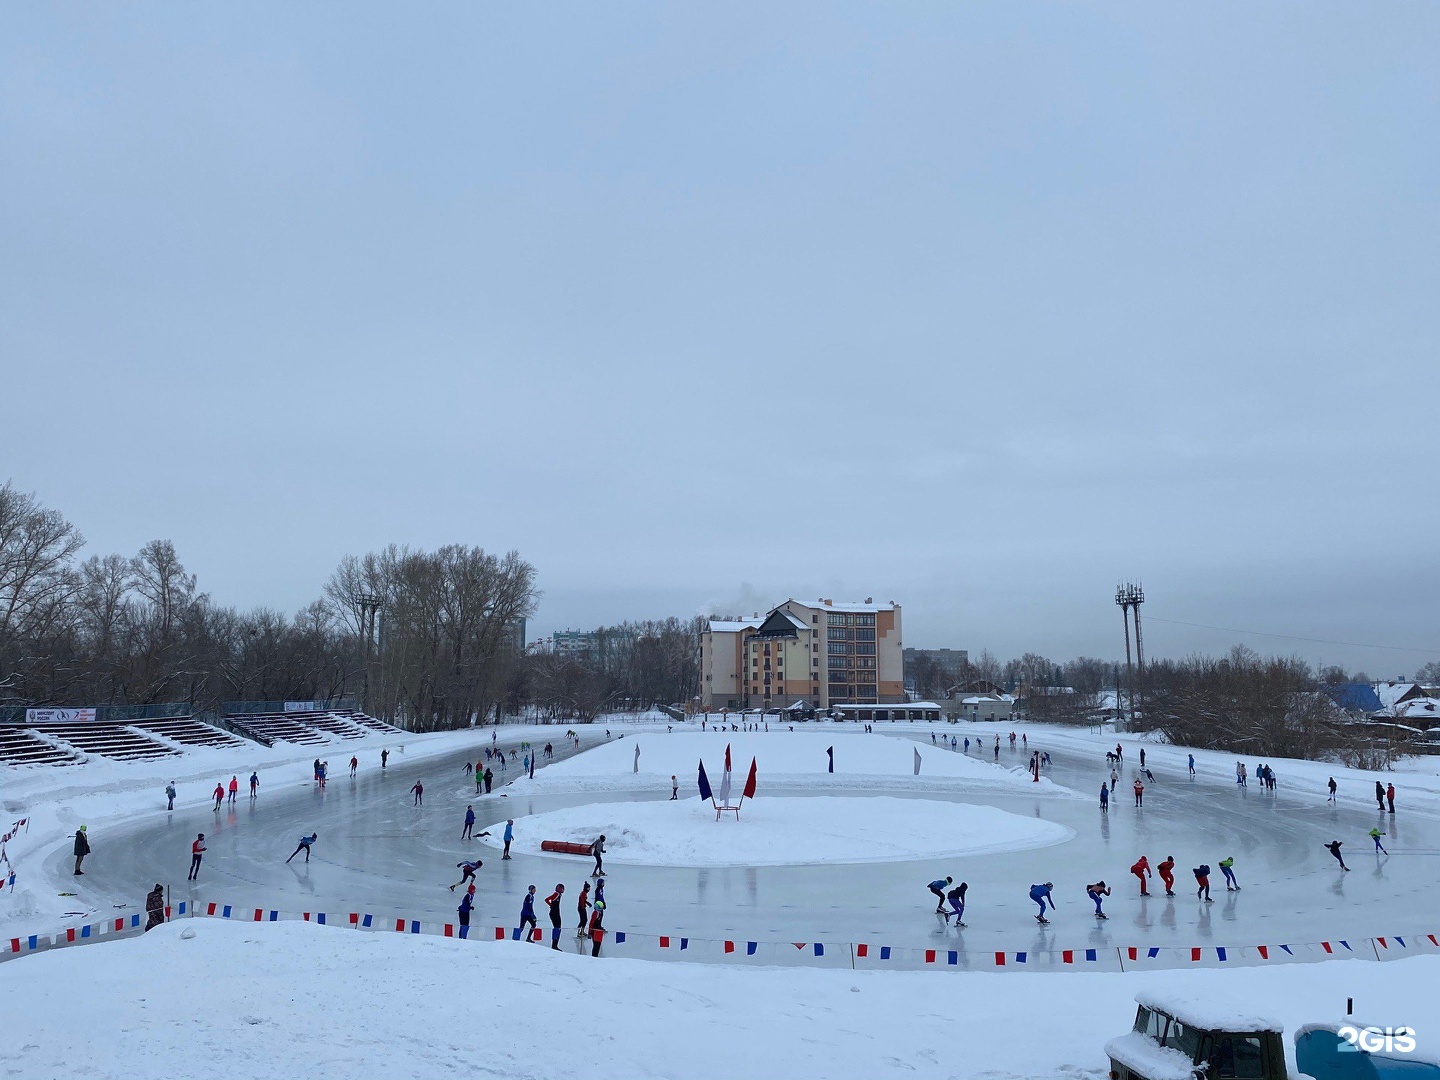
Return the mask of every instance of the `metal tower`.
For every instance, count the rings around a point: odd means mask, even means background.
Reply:
[[[1127,681],[1129,692],[1129,718],[1133,726],[1136,714],[1137,686],[1143,683],[1144,673],[1143,644],[1141,625],[1140,607],[1145,598],[1141,585],[1126,582],[1118,587],[1115,598],[1116,604],[1122,608],[1125,636]],[[1135,634],[1135,668],[1132,669],[1130,638],[1130,614],[1133,607]],[[1119,690],[1117,686],[1117,706],[1119,706]],[[1141,709],[1143,713],[1143,691],[1141,696]]]

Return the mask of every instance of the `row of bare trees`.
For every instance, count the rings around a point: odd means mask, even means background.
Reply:
[[[292,616],[263,607],[244,612],[212,602],[166,539],[149,542],[135,556],[109,555],[79,559],[85,540],[64,516],[8,484],[0,488],[0,705],[128,705],[178,701],[196,710],[218,710],[225,701],[307,700],[368,695],[367,706],[387,719],[421,730],[460,726],[487,715],[508,691],[522,664],[519,647],[524,621],[535,609],[535,569],[513,552],[501,557],[458,544],[428,552],[397,548],[343,560],[319,599]],[[372,649],[362,637],[361,596],[378,598],[381,610]]]
[[[698,645],[705,619],[672,619],[630,622],[594,631],[594,647],[579,653],[538,652],[527,658],[520,691],[524,701],[545,718],[589,721],[602,712],[623,709],[641,709],[689,702],[699,691]]]

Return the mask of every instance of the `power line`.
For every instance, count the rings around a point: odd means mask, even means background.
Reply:
[[[1429,656],[1440,655],[1440,648],[1414,648],[1376,644],[1351,642],[1224,627],[1167,619],[1151,615],[1148,620],[1176,625],[1213,630],[1244,635],[1257,636],[1315,643],[1411,653]]]

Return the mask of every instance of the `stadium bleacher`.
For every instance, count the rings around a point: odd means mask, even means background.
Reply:
[[[55,739],[85,754],[92,754],[117,760],[141,760],[180,755],[181,751],[157,740],[127,724],[98,722],[52,723],[28,725],[30,731]]]
[[[131,721],[129,726],[144,731],[180,745],[190,747],[207,747],[232,748],[245,745],[243,740],[211,724],[188,717],[172,717],[157,719]]]
[[[323,745],[335,739],[356,740],[374,733],[400,733],[400,729],[351,709],[226,715],[227,730],[185,715],[111,722],[0,723],[0,765],[66,765],[78,763],[90,755],[124,761],[155,759],[181,755],[185,748],[238,748],[248,739],[270,746],[280,742],[303,745]]]
[[[61,765],[73,764],[81,759],[73,750],[59,746],[40,737],[23,724],[0,723],[0,764],[11,765],[28,765],[32,764]]]

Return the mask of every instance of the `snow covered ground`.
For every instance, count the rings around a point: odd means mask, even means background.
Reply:
[[[1293,1069],[1293,1032],[1301,1023],[1341,1018],[1349,995],[1368,1024],[1415,1027],[1433,1049],[1440,956],[1384,964],[1337,961],[1324,967],[1278,967],[1234,973],[1210,971],[1010,976],[665,965],[578,955],[572,938],[558,955],[543,946],[362,933],[301,923],[248,924],[196,919],[177,921],[139,938],[38,955],[0,966],[0,1009],[8,1035],[3,1069],[16,1077],[88,1076],[97,1080],[204,1079],[265,1080],[296,1073],[403,1080],[476,1075],[522,1080],[574,1077],[697,1080],[798,1075],[815,1080],[872,1080],[877,1077],[1099,1080],[1107,1072],[1104,1043],[1132,1025],[1137,992],[1156,991],[1270,1016],[1282,1023]]]
[[[583,804],[521,818],[512,852],[539,855],[543,839],[590,843],[599,835],[606,836],[606,864],[711,867],[843,864],[967,856],[1045,846],[1067,840],[1073,833],[1062,825],[985,806],[881,796],[861,797],[822,796],[801,798],[774,796],[745,801],[738,818],[724,813],[718,821],[710,802],[691,797],[680,800]],[[500,846],[502,830],[494,829],[484,843]]]
[[[606,741],[513,786],[517,794],[591,791],[644,790],[669,797],[673,775],[686,796],[696,794],[699,764],[703,761],[712,789],[719,790],[726,747],[731,748],[734,794],[738,797],[753,758],[761,788],[777,785],[819,793],[857,790],[1011,792],[1068,797],[1074,795],[1043,777],[1037,785],[1008,756],[1004,765],[892,737],[913,730],[905,725],[876,734],[864,734],[856,724],[823,730],[748,732],[695,731],[693,723],[688,730],[631,734]],[[595,734],[586,729],[581,738],[586,745]],[[830,749],[834,748],[834,772],[829,771]],[[921,760],[919,775],[914,768],[917,751]]]

